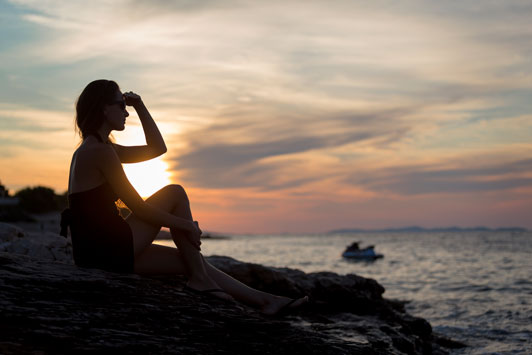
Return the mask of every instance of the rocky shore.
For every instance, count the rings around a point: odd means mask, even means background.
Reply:
[[[384,288],[374,280],[352,275],[343,276],[330,272],[309,273],[283,268],[271,268],[256,264],[244,263],[228,257],[214,256],[208,258],[211,263],[236,278],[255,288],[292,297],[308,294],[312,302],[296,313],[283,317],[266,317],[243,305],[238,306],[205,296],[199,296],[184,289],[185,280],[181,277],[144,277],[80,268],[72,264],[70,241],[51,232],[29,233],[17,227],[0,223],[0,354],[41,353],[65,354],[94,352],[200,354],[443,354],[465,345],[434,334],[429,323],[423,319],[410,316],[404,311],[404,303],[383,298]]]

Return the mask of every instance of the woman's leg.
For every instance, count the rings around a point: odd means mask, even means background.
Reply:
[[[230,295],[242,302],[260,308],[265,314],[275,314],[293,300],[286,297],[277,296],[251,288],[209,264],[191,243],[184,236],[180,236],[178,231],[171,230],[172,236],[179,250],[151,244],[161,228],[150,225],[132,215],[127,220],[133,232],[135,245],[135,271],[139,273],[156,273],[163,274],[175,272],[180,273],[184,272],[189,279],[188,286],[200,290],[212,288],[221,288]],[[179,217],[193,220],[188,199],[183,188],[178,185],[168,185],[153,195],[146,201]],[[308,301],[308,297],[303,297],[292,303],[289,307],[296,307]]]
[[[214,289],[220,288],[208,275],[201,255],[188,239],[175,230],[171,230],[172,237],[179,250],[173,252],[176,260],[172,261],[172,252],[163,248],[155,247],[152,243],[160,230],[160,226],[154,226],[138,218],[133,214],[126,219],[132,231],[133,235],[135,258],[135,272],[142,274],[155,272],[165,274],[175,271],[185,274],[188,278],[188,286],[198,290]],[[192,220],[188,199],[182,187],[178,185],[169,185],[153,194],[146,202],[180,217]],[[220,292],[214,296],[226,299],[233,299],[227,295]]]
[[[246,285],[208,263],[208,261],[204,260],[206,269],[209,276],[225,291],[239,301],[246,304],[259,308],[264,314],[276,314],[287,305],[290,304],[288,308],[295,308],[307,302],[308,298],[307,296],[300,298],[293,302],[289,297],[277,296],[272,294],[257,290]]]
[[[155,244],[151,244],[138,256],[135,259],[135,273],[145,275],[160,275],[169,274],[173,275],[186,274],[186,269],[179,251],[175,248]]]
[[[153,241],[156,237],[160,230],[161,226],[153,225],[146,222],[138,218],[133,214],[132,214],[126,218],[127,223],[129,224],[133,233],[134,245],[134,251],[136,256],[143,252],[144,249],[151,245]],[[158,208],[171,213],[175,210],[178,205],[186,203],[188,204],[188,200],[184,191],[179,185],[168,185],[158,191],[148,198],[146,202]],[[171,236],[175,236],[173,232]]]

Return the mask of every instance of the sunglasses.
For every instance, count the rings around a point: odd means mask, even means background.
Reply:
[[[114,101],[109,104],[111,105],[118,104],[122,110],[125,110],[126,108],[126,104],[124,100],[116,100],[118,101]]]

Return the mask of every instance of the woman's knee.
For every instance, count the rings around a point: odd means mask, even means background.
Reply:
[[[172,197],[172,199],[179,201],[183,201],[183,200],[188,202],[188,197],[186,193],[186,192],[182,186],[177,184],[171,184],[164,187],[165,192]]]
[[[186,212],[190,208],[189,201],[188,197],[184,189],[181,185],[173,184],[165,186],[156,193],[157,197],[157,205],[161,208],[168,212],[173,213],[177,211],[182,214]],[[189,218],[190,212],[187,212],[185,218]]]

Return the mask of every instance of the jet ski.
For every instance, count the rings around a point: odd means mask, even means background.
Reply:
[[[359,246],[359,242],[354,242],[346,248],[346,250],[342,253],[342,257],[350,259],[361,260],[375,260],[383,257],[383,255],[375,253],[373,244],[361,249]]]

